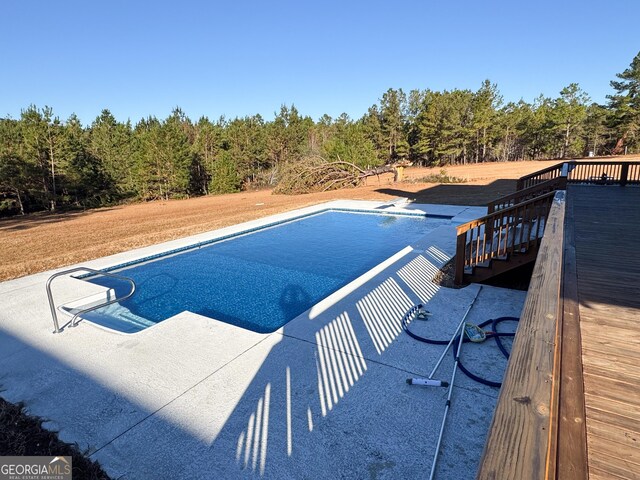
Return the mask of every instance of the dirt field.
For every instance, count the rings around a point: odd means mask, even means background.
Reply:
[[[495,198],[515,190],[515,178],[557,163],[537,161],[487,164],[447,167],[447,175],[468,179],[466,183],[441,185],[419,182],[424,176],[439,173],[440,169],[415,168],[405,170],[405,181],[393,183],[391,175],[369,178],[367,185],[358,188],[295,196],[274,195],[268,190],[196,198],[185,200],[162,201],[98,209],[84,212],[60,214],[42,214],[0,221],[0,280],[5,280],[80,262],[128,250],[219,228],[277,213],[336,199],[367,199],[388,200],[400,197],[409,198],[419,203],[482,205]]]

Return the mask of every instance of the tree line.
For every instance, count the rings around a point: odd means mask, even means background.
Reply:
[[[477,91],[455,89],[442,91],[389,89],[360,119],[351,119],[345,113],[335,119],[325,114],[317,121],[303,115],[293,106],[282,106],[271,122],[258,115],[212,121],[205,116],[194,122],[178,107],[165,120],[150,116],[135,123],[118,121],[107,108],[88,126],[83,126],[75,114],[62,122],[49,107],[28,106],[21,113],[20,118],[0,118],[0,216],[70,207],[91,208],[130,199],[139,200],[169,199],[238,191],[242,189],[276,186],[283,176],[311,158],[348,163],[360,168],[371,168],[400,161],[409,161],[422,166],[441,166],[470,163],[633,153],[640,152],[640,56],[639,52],[628,67],[611,82],[612,92],[604,105],[594,103],[578,84],[573,83],[562,89],[556,99],[541,95],[532,102],[504,102],[496,84],[486,80]]]

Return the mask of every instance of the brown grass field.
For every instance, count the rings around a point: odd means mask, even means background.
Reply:
[[[120,252],[211,230],[278,213],[336,199],[390,200],[399,197],[409,198],[419,203],[471,205],[483,205],[495,198],[515,190],[515,178],[555,164],[559,161],[530,161],[526,162],[493,163],[446,167],[447,175],[466,179],[466,183],[448,184],[423,183],[419,179],[438,172],[442,169],[410,168],[405,171],[405,181],[393,183],[391,175],[367,178],[367,185],[356,188],[293,196],[272,194],[270,190],[250,191],[225,195],[201,197],[183,200],[159,201],[103,208],[81,212],[54,214],[36,214],[18,218],[0,220],[0,280],[7,280]]]

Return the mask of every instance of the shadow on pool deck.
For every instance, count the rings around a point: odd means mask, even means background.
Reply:
[[[243,478],[257,476],[271,478],[416,478],[428,475],[447,391],[408,386],[405,381],[408,376],[426,376],[442,349],[414,342],[400,330],[400,318],[413,303],[427,300],[437,319],[414,326],[419,333],[447,338],[476,292],[472,288],[451,291],[420,280],[439,263],[427,253],[411,256],[397,272],[384,274],[371,288],[352,293],[353,300],[346,305],[339,303],[314,319],[304,315],[286,325],[281,332],[263,336],[230,361],[210,371],[164,404],[149,409],[154,392],[164,384],[153,378],[139,378],[139,400],[82,372],[80,367],[32,347],[0,326],[3,396],[11,401],[24,401],[31,413],[52,419],[48,426],[61,429],[61,438],[91,448],[92,458],[99,460],[110,475],[130,478]],[[438,478],[466,478],[474,475],[498,392],[458,376],[438,470]],[[468,319],[479,322],[491,315],[517,315],[525,295],[485,287]],[[464,354],[480,371],[489,371],[497,361],[502,369],[505,362],[491,352],[469,349]],[[302,293],[296,285],[290,285],[291,295],[283,299],[282,308],[292,308]],[[171,360],[171,352],[157,351],[147,359],[161,364]],[[118,348],[141,348],[142,336],[118,344]],[[441,375],[447,379],[452,362],[448,360]],[[189,358],[182,358],[184,373],[190,370]],[[117,376],[117,372],[104,372],[105,378]]]

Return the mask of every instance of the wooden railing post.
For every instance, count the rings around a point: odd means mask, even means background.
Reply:
[[[456,285],[460,285],[463,283],[464,277],[465,260],[466,252],[466,235],[467,237],[466,231],[457,235],[457,241],[455,267],[455,278],[454,280]]]
[[[627,183],[628,179],[629,168],[629,164],[627,163],[622,163],[621,168],[621,172],[620,185],[624,187]]]
[[[564,175],[560,177],[560,178],[557,190],[566,190],[568,182],[568,175]]]

